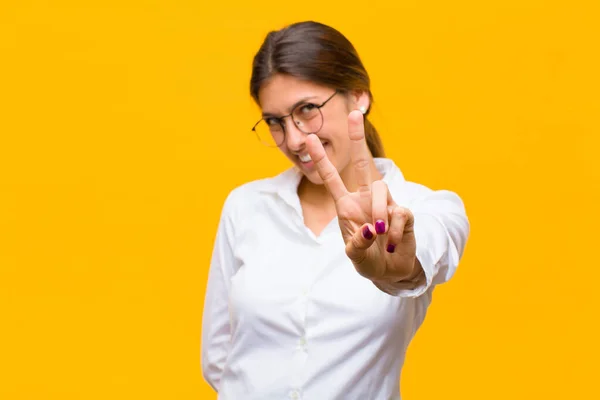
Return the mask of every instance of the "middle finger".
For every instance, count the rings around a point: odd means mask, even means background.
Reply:
[[[386,183],[382,180],[378,180],[373,182],[371,190],[372,192],[372,212],[373,222],[377,235],[383,234],[387,231],[388,225],[388,188]]]
[[[348,121],[349,137],[351,141],[351,160],[354,165],[359,192],[368,192],[371,186],[370,153],[366,141],[364,129],[364,119],[363,115],[360,111],[356,110],[350,113],[348,117]]]

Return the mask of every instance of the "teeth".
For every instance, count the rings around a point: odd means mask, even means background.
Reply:
[[[303,155],[299,155],[300,160],[303,162],[310,162],[312,160],[309,154],[305,154]]]

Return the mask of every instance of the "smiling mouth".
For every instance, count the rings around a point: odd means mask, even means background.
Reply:
[[[302,163],[309,163],[313,160],[308,152],[297,155],[299,159]],[[321,143],[325,149],[328,144],[328,142],[325,141]]]
[[[299,155],[300,162],[306,163],[312,161],[312,160],[311,156],[308,153]]]

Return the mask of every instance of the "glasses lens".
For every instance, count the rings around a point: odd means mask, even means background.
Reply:
[[[317,132],[320,130],[323,123],[323,118],[319,108],[313,104],[305,104],[299,106],[294,110],[292,115],[295,123],[298,128],[303,132],[308,134]]]
[[[283,141],[284,135],[283,129],[279,123],[273,121],[269,121],[261,120],[255,128],[255,132],[259,140],[265,145],[271,147],[276,147],[280,145]]]

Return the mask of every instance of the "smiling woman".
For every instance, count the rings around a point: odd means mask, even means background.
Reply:
[[[368,75],[354,47],[339,31],[317,22],[301,22],[269,34],[254,59],[250,91],[262,111],[262,117],[252,128],[262,142],[279,148],[295,165],[275,177],[246,183],[231,192],[223,208],[210,267],[203,320],[202,361],[204,377],[223,399],[280,399],[286,397],[320,399],[400,399],[399,378],[408,345],[424,319],[435,286],[450,279],[458,266],[469,234],[469,224],[461,198],[451,191],[435,191],[406,179],[393,161],[384,157],[382,143],[368,116],[372,100]]]

